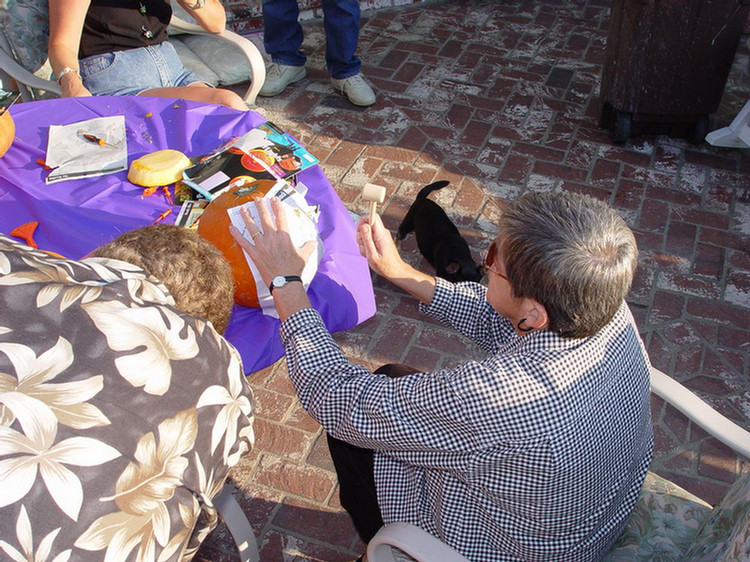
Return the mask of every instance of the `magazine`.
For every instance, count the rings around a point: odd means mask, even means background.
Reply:
[[[1,88],[0,89],[0,116],[14,104],[20,97],[20,92],[16,91],[7,91]]]
[[[208,200],[202,199],[200,200],[187,200],[182,203],[179,213],[175,221],[175,225],[185,228],[197,230],[198,225],[200,218],[204,211],[208,203]]]
[[[272,123],[266,122],[239,137],[234,139],[215,152],[201,157],[197,164],[186,169],[183,173],[183,181],[209,200],[213,199],[230,188],[249,184],[258,180],[285,180],[293,185],[295,181],[295,174],[318,163],[318,159],[311,154],[289,135]]]

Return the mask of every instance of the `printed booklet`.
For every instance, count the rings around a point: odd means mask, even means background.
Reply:
[[[285,180],[291,184],[295,182],[295,174],[318,163],[317,159],[289,135],[272,123],[266,122],[240,137],[234,139],[215,152],[201,157],[198,163],[186,169],[183,173],[183,181],[207,199],[211,200],[232,187],[246,185],[261,179],[278,180]]]

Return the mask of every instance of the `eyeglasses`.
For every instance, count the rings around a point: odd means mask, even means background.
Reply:
[[[502,273],[493,267],[496,254],[496,249],[495,242],[493,242],[488,249],[484,251],[482,255],[483,259],[482,268],[485,273],[492,273],[508,281],[510,280],[506,275]]]

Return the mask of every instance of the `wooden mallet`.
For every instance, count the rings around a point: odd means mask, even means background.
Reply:
[[[385,187],[376,184],[366,183],[362,192],[362,198],[366,201],[370,201],[370,208],[369,219],[371,225],[373,223],[378,203],[382,204],[385,198],[386,192]]]

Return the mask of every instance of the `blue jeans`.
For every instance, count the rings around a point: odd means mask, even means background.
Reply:
[[[195,75],[184,67],[171,43],[166,41],[156,45],[90,56],[79,61],[80,75],[84,86],[94,95],[137,95],[146,90],[165,87],[182,87],[200,81]]]
[[[359,73],[362,61],[355,55],[358,42],[360,22],[360,8],[358,0],[322,0],[324,19],[324,28],[326,36],[326,63],[329,74],[335,79],[344,79]],[[274,62],[291,66],[304,66],[307,56],[300,50],[303,40],[303,30],[298,20],[299,8],[296,0],[263,0],[262,5],[264,21],[264,46]]]

